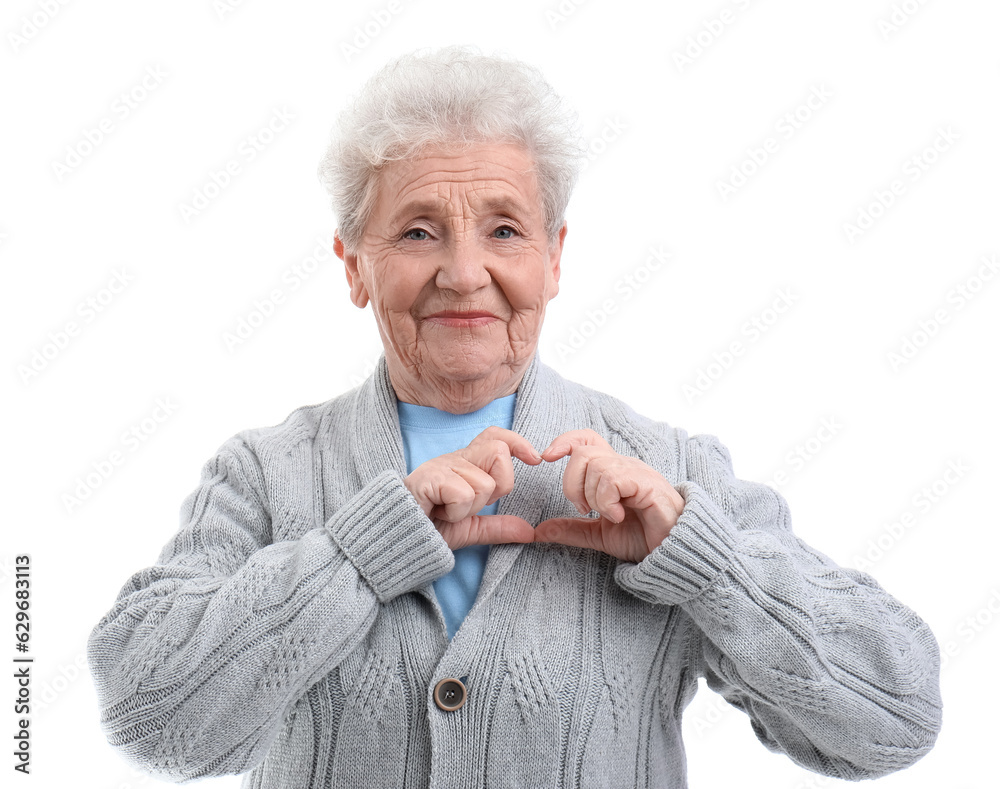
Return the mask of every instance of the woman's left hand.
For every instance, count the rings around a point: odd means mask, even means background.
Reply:
[[[563,473],[563,492],[582,514],[595,510],[600,518],[555,518],[542,521],[535,529],[535,542],[548,542],[595,549],[627,561],[639,562],[655,549],[670,533],[684,507],[684,499],[666,479],[654,469],[636,458],[620,455],[595,431],[588,429],[568,431],[556,438],[541,454],[544,460],[551,462],[569,455],[570,459]]]

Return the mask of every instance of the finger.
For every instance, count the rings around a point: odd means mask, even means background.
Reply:
[[[514,484],[514,470],[508,445],[501,440],[491,440],[475,441],[457,454],[471,464],[486,472],[495,482],[495,488],[486,503],[490,504],[511,491]]]
[[[611,446],[602,436],[592,429],[586,428],[566,432],[555,438],[541,454],[542,459],[551,462],[572,453],[573,448],[580,446],[590,446],[601,447],[614,452]]]
[[[582,482],[584,497],[588,510],[598,511],[601,515],[606,514],[598,508],[597,493],[598,486],[603,477],[603,465],[600,458],[590,458],[587,463]]]
[[[431,516],[455,522],[474,514],[484,507],[486,502],[495,489],[496,483],[492,476],[474,464],[460,459],[453,467],[443,472],[442,476],[436,481],[433,497],[439,504],[432,509]]]
[[[604,541],[601,535],[602,525],[602,518],[553,518],[542,521],[534,530],[534,541],[542,543],[556,543],[570,546],[602,550]]]
[[[511,515],[491,515],[481,516],[475,515],[471,517],[470,534],[476,541],[469,544],[482,544],[529,543],[534,541],[534,528],[525,520],[519,517]]]
[[[614,523],[621,523],[625,518],[625,507],[621,502],[623,497],[619,488],[618,475],[620,471],[607,463],[607,458],[593,458],[587,465],[587,475],[583,485],[587,496],[587,503],[591,509],[599,513]]]
[[[544,543],[554,543],[597,550],[627,561],[639,562],[650,552],[642,538],[641,530],[629,529],[610,523],[607,519],[603,518],[556,518],[543,521],[535,528],[535,542]]]
[[[580,447],[574,451],[563,473],[563,491],[565,496],[576,508],[580,513],[584,515],[591,511],[593,507],[588,500],[586,489],[586,480],[589,465],[594,459],[594,450],[588,447]]]
[[[480,441],[491,441],[496,440],[501,441],[506,445],[511,456],[516,457],[526,463],[536,465],[542,461],[542,457],[528,440],[514,431],[496,426],[490,426],[485,429],[470,443],[470,447]]]
[[[534,528],[526,521],[514,515],[491,515],[483,516],[473,515],[456,522],[436,522],[437,527],[448,545],[453,550],[471,545],[486,545],[516,543],[534,543]]]

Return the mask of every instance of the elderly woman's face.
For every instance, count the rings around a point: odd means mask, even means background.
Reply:
[[[521,147],[499,144],[457,150],[433,149],[414,159],[388,164],[379,176],[377,201],[357,251],[345,251],[338,241],[338,253],[344,258],[354,303],[361,307],[371,302],[386,351],[389,372],[401,400],[457,410],[478,408],[493,398],[513,392],[536,347],[547,302],[557,293],[564,228],[553,246],[548,242],[532,159]]]

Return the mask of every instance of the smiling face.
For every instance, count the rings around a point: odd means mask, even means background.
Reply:
[[[353,303],[362,308],[371,303],[385,350],[390,378],[399,400],[463,413],[478,409],[493,399],[514,392],[535,351],[548,301],[557,293],[565,224],[555,244],[549,244],[531,156],[518,146],[500,143],[460,149],[431,149],[410,160],[389,163],[379,175],[377,200],[357,250],[346,250],[337,236],[334,250],[344,260]]]

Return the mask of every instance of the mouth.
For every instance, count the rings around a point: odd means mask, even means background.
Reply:
[[[497,320],[497,316],[487,311],[462,311],[448,310],[429,315],[423,320],[439,325],[456,328],[465,328],[485,326]]]

